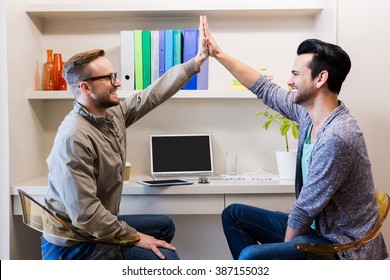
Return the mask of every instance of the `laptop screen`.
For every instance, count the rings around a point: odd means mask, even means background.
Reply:
[[[150,138],[151,166],[151,171],[152,175],[204,175],[211,175],[213,171],[212,149],[211,142],[211,134],[188,134],[176,135],[151,135]]]

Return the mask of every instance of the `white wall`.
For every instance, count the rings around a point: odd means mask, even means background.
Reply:
[[[352,62],[352,69],[343,87],[340,97],[346,104],[357,119],[364,134],[367,144],[372,166],[376,188],[390,193],[389,175],[390,157],[390,93],[388,81],[390,60],[390,18],[389,14],[390,8],[390,2],[386,0],[359,1],[351,0],[339,0],[338,35],[338,42],[350,55]],[[383,231],[387,245],[390,251],[390,220],[384,224]]]
[[[39,79],[39,68],[43,58],[41,36],[25,12],[25,4],[32,1],[28,0],[11,1],[7,0],[7,22],[8,28],[7,41],[8,49],[7,56],[9,61],[8,65],[9,81],[8,87],[9,97],[9,108],[13,108],[9,112],[10,139],[13,139],[10,143],[10,183],[13,184],[34,177],[38,174],[43,172],[45,164],[42,160],[44,150],[43,133],[41,121],[41,110],[38,109],[41,104],[32,104],[25,98],[28,91],[36,89],[36,80]]]
[[[9,137],[8,124],[9,120],[8,113],[8,91],[7,86],[8,82],[7,63],[6,18],[6,1],[0,0],[0,101],[1,99],[0,106],[0,160],[0,222],[1,226],[0,235],[0,259],[9,259],[10,249],[10,245],[9,241],[10,237],[10,207],[9,184]]]
[[[19,181],[36,176],[36,174],[43,171],[44,162],[41,162],[43,157],[43,142],[42,131],[37,113],[26,99],[26,92],[34,88],[36,68],[38,63],[38,58],[34,55],[38,52],[36,43],[39,43],[39,34],[32,28],[28,18],[25,13],[25,4],[28,0],[13,1],[2,0],[6,2],[6,14],[7,34],[1,34],[6,37],[8,66],[8,116],[9,136],[10,141],[7,147],[7,155],[9,152],[8,164],[9,182],[6,190],[1,190],[9,192],[9,186]],[[30,259],[32,254],[40,253],[35,245],[31,247],[31,243],[39,246],[39,239],[38,234],[27,228],[22,222],[21,216],[11,216],[8,241],[10,248],[9,258],[13,259],[17,258]]]

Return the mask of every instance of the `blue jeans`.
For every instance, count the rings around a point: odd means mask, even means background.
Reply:
[[[47,260],[69,260],[73,259],[77,260],[94,259],[114,259],[137,260],[157,260],[161,259],[150,250],[141,248],[134,245],[123,246],[113,245],[99,244],[91,242],[84,242],[71,246],[66,247],[54,245],[46,240],[42,237],[41,247],[42,251],[42,259]],[[169,243],[172,241],[175,231],[175,226],[173,222],[169,217],[162,215],[123,215],[118,217],[118,219],[124,221],[138,231],[145,234],[153,236],[157,239],[164,240]],[[177,260],[179,257],[176,252],[162,248],[158,248],[167,260]]]
[[[280,260],[307,259],[307,253],[296,249],[294,245],[295,242],[301,242],[318,244],[323,243],[329,243],[329,241],[321,237],[312,228],[307,234],[299,236],[288,242],[284,242],[284,239],[287,226],[288,214],[280,212],[275,212],[251,206],[238,204],[233,204],[224,209],[222,216],[223,229],[231,252],[234,259],[247,260]]]

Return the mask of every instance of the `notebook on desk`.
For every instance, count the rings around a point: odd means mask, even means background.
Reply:
[[[150,135],[150,142],[151,168],[151,174],[154,179],[178,178],[184,180],[198,180],[199,177],[207,177],[210,179],[216,179],[221,177],[215,175],[213,169],[213,164],[212,143],[210,134],[172,134],[170,135]]]

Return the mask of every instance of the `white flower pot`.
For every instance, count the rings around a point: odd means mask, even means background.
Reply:
[[[293,180],[295,179],[296,164],[297,152],[295,151],[286,152],[276,151],[276,156],[279,174],[280,179],[284,179]]]

